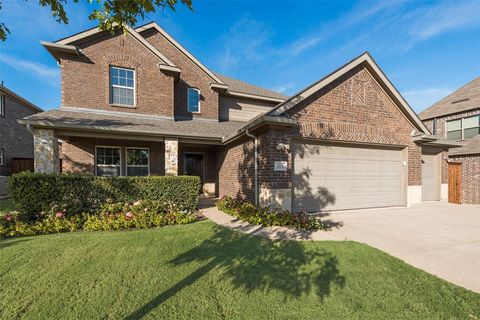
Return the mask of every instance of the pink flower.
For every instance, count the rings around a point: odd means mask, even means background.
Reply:
[[[60,212],[58,212],[54,215],[58,218],[62,218],[63,217],[63,213],[59,211]]]
[[[125,215],[125,216],[127,219],[128,220],[133,217],[133,214],[131,212],[127,212]]]
[[[8,221],[11,221],[12,219],[13,218],[9,215],[7,215],[5,219]]]

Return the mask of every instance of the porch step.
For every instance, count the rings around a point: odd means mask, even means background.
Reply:
[[[208,208],[215,207],[215,202],[219,200],[218,198],[214,197],[208,197],[201,195],[200,196],[198,206],[199,209],[203,209]]]

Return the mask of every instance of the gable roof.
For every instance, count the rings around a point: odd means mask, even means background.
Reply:
[[[458,89],[422,112],[419,115],[422,120],[430,119],[436,117],[467,111],[474,109],[480,109],[480,77],[477,77],[462,87]]]
[[[15,99],[24,105],[37,112],[43,112],[43,110],[39,107],[22,97],[6,87],[2,84],[0,84],[0,93],[7,95],[11,96],[10,97]]]
[[[248,83],[243,81],[226,76],[216,73],[216,74],[224,83],[228,85],[228,91],[230,94],[241,93],[253,95],[270,98],[273,98],[274,101],[281,102],[289,97],[281,93],[254,85]]]
[[[222,80],[215,74],[212,72],[197,59],[188,51],[182,46],[172,37],[155,22],[151,22],[147,24],[134,29],[138,32],[141,32],[148,29],[154,28],[164,37],[186,56],[195,64],[214,80],[218,83],[223,84]]]
[[[77,54],[81,51],[75,46],[71,44],[75,42],[95,35],[107,31],[100,30],[100,27],[95,27],[65,38],[56,41],[52,43],[50,42],[42,41],[41,43],[50,53],[54,54],[54,52],[63,50],[66,52],[70,51],[73,52],[73,49]],[[170,67],[168,71],[173,71],[178,72],[180,71],[169,59],[160,52],[137,32],[130,27],[126,26],[126,31],[133,36],[134,40],[135,39],[147,48],[151,52],[161,60],[166,66]]]
[[[309,86],[297,93],[293,95],[285,101],[277,106],[267,113],[266,115],[279,116],[295,106],[302,101],[317,92],[343,75],[360,65],[364,65],[376,80],[399,107],[412,124],[424,133],[430,133],[426,127],[415,112],[401,95],[395,87],[389,80],[367,51],[361,55]]]

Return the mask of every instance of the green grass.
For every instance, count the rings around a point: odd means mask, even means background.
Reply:
[[[354,242],[313,242],[273,241],[245,235],[216,226],[210,220],[187,225],[145,230],[114,232],[85,232],[0,240],[0,318],[67,319],[337,319],[471,319],[480,318],[480,295],[451,284],[410,266],[376,249]]]
[[[0,213],[12,210],[14,209],[13,201],[9,198],[5,199],[0,199]]]

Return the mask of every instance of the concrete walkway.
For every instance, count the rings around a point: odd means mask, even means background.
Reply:
[[[451,282],[480,293],[480,206],[466,205],[458,205],[436,202],[430,202],[411,208],[399,208],[360,210],[337,212],[322,218],[337,226],[327,231],[309,231],[297,230],[281,227],[263,227],[249,224],[232,217],[212,207],[202,209],[203,214],[211,220],[218,224],[244,233],[273,239],[290,240],[351,240],[364,243],[379,249],[405,261],[411,265]]]

